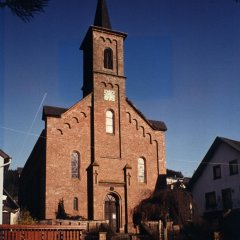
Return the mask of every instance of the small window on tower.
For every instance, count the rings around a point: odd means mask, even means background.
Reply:
[[[113,134],[114,132],[114,115],[113,111],[109,110],[107,110],[106,113],[106,133],[110,133]]]
[[[106,48],[104,51],[104,68],[111,69],[113,69],[113,52],[111,48]]]

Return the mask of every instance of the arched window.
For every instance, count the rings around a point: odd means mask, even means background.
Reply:
[[[113,111],[109,110],[107,110],[106,113],[106,133],[114,133],[114,115]]]
[[[146,182],[146,164],[145,159],[141,158],[138,158],[138,181],[139,183],[143,183]]]
[[[111,69],[113,69],[113,52],[111,48],[106,48],[104,51],[104,68]]]
[[[77,212],[78,208],[78,198],[76,197],[74,197],[73,202],[73,210],[76,210]]]
[[[72,152],[71,157],[71,172],[72,178],[79,178],[80,163],[79,154],[76,152]]]

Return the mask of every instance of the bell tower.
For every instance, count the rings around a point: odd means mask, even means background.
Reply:
[[[113,30],[112,29],[107,7],[105,0],[98,0],[97,8],[95,14],[94,25],[90,26],[81,46],[81,50],[83,50],[83,66],[84,70],[83,79],[83,97],[92,94],[92,133],[92,148],[94,151],[92,161],[101,161],[98,159],[107,158],[121,158],[121,126],[122,104],[126,101],[125,88],[124,63],[124,41],[127,35],[124,33]],[[108,146],[103,153],[101,151],[102,147],[100,142]]]
[[[83,86],[82,88],[84,97],[90,93],[95,91],[96,82],[101,80],[106,79],[112,84],[125,85],[124,68],[124,39],[128,36],[124,33],[112,30],[109,16],[107,6],[104,0],[98,0],[94,23],[89,29],[84,39],[80,48],[83,52]]]

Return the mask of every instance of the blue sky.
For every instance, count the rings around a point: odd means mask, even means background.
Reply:
[[[220,136],[240,140],[240,65],[240,5],[233,0],[133,0],[129,1],[107,0],[113,30],[129,33],[125,43],[125,70],[127,90],[127,96],[147,118],[164,121],[168,128],[166,135],[166,155],[168,168],[181,171],[187,176],[191,176],[206,153],[216,136]],[[66,1],[62,0],[51,0],[44,13],[39,14],[29,23],[24,23],[18,18],[12,15],[8,9],[0,10],[0,147],[14,159],[11,168],[23,166],[35,143],[39,134],[45,125],[41,119],[42,105],[51,105],[63,107],[70,107],[83,97],[81,92],[83,71],[82,64],[82,53],[78,49],[89,26],[93,23],[96,6],[96,0],[83,1],[79,0]]]

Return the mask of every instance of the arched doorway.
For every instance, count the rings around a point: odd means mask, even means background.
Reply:
[[[110,193],[106,196],[105,201],[105,220],[108,220],[110,226],[113,230],[118,231],[119,229],[119,211],[120,213],[119,206],[119,199],[117,195],[112,193]]]

